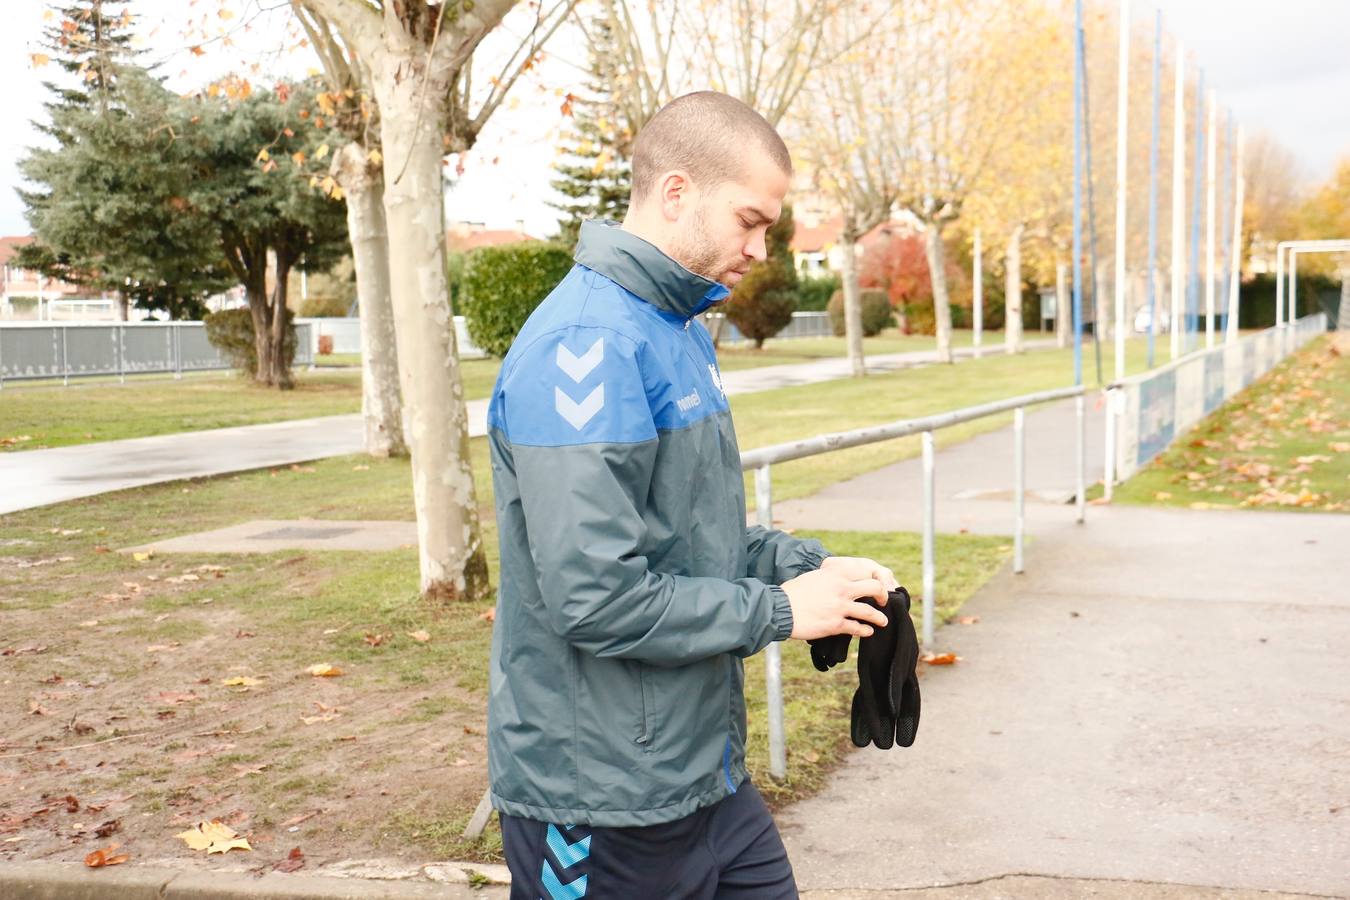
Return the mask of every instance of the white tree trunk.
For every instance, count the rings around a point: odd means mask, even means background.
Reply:
[[[846,345],[853,377],[861,377],[866,375],[864,352],[859,277],[856,256],[856,236],[847,230],[842,237],[842,289],[843,293]]]
[[[362,402],[366,452],[375,457],[406,456],[407,448],[403,432],[394,315],[390,297],[389,247],[385,218],[383,174],[368,163],[366,147],[356,141],[346,145],[334,158],[333,172],[346,195],[348,225],[356,279],[361,332]]]
[[[947,363],[953,362],[951,339],[952,328],[950,302],[945,273],[945,256],[940,223],[928,223],[925,229],[925,247],[932,289],[936,325],[937,361]]]
[[[1069,334],[1072,327],[1072,312],[1070,308],[1071,303],[1067,272],[1068,264],[1063,262],[1056,262],[1056,339],[1057,347],[1064,348],[1068,345]]]
[[[447,87],[425,83],[425,71],[403,54],[389,54],[385,64],[393,69],[377,77],[385,177],[384,204],[388,231],[390,291],[396,325],[397,353],[412,462],[413,485],[419,537],[421,589],[424,596],[435,601],[484,598],[489,588],[470,461],[466,411],[446,277],[442,206],[442,110]]]
[[[1111,288],[1111,283],[1107,277],[1110,265],[1109,260],[1100,260],[1097,265],[1097,275],[1094,300],[1095,307],[1094,324],[1094,332],[1097,339],[1102,342],[1108,340],[1113,332],[1113,314]]]
[[[1005,352],[1010,355],[1022,352],[1023,335],[1020,242],[1024,228],[1023,224],[1017,224],[1009,235],[1006,253],[1005,276]]]
[[[1337,332],[1350,332],[1350,273],[1342,274],[1341,291],[1337,319]]]

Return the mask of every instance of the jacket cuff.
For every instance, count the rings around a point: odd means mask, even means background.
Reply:
[[[792,633],[793,625],[793,617],[787,593],[779,586],[770,586],[770,592],[774,602],[771,621],[774,629],[774,640],[782,642],[788,639]]]
[[[795,573],[794,577],[819,569],[825,559],[832,555],[829,551],[824,548],[819,542],[813,540],[803,542],[798,551],[799,560],[794,567]]]

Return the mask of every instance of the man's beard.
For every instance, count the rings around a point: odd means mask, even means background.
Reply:
[[[693,217],[686,232],[673,248],[672,257],[692,272],[713,281],[718,281],[722,270],[723,256],[708,232],[704,205],[701,203],[695,208]]]

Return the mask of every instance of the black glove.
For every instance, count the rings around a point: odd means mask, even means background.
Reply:
[[[912,745],[916,736],[920,713],[920,693],[915,671],[918,653],[917,637],[909,616],[910,596],[904,588],[889,592],[887,605],[879,608],[871,598],[861,598],[887,616],[887,626],[860,640],[858,667],[859,687],[854,697],[851,718],[851,737],[856,746],[862,747],[873,742],[878,748],[887,749],[894,743],[907,747]],[[851,635],[841,634],[808,641],[813,665],[823,672],[847,659]]]
[[[858,663],[859,687],[854,696],[851,718],[851,738],[856,746],[863,747],[870,743],[881,749],[889,749],[894,743],[906,748],[912,745],[916,737],[920,714],[920,693],[916,672],[918,641],[909,615],[910,599],[908,592],[902,587],[889,593],[887,606],[879,608],[888,618],[887,626],[860,640]],[[864,599],[874,607],[876,602]]]

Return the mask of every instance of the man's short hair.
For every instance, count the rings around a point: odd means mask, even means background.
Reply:
[[[736,98],[715,91],[702,91],[684,95],[668,103],[642,128],[635,142],[632,163],[632,201],[641,203],[656,186],[656,179],[663,173],[678,169],[685,170],[700,187],[705,189],[745,176],[747,145],[754,142],[787,174],[792,174],[792,163],[787,147],[772,125],[751,107]]]

